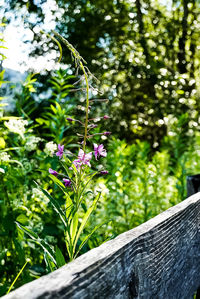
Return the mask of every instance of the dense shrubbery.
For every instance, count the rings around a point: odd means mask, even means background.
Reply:
[[[37,106],[35,112],[38,117],[34,119],[29,118],[1,120],[0,159],[0,174],[1,178],[0,189],[1,198],[0,203],[1,212],[0,223],[1,240],[0,247],[0,274],[2,278],[0,291],[3,295],[7,290],[28,257],[31,261],[16,283],[16,287],[45,273],[46,269],[42,253],[39,246],[29,240],[24,239],[23,232],[16,227],[15,221],[32,230],[47,241],[52,247],[59,246],[67,260],[64,244],[62,223],[52,208],[45,195],[36,186],[34,181],[38,182],[45,189],[54,194],[55,199],[62,205],[63,201],[61,193],[53,182],[48,177],[48,167],[59,170],[58,157],[52,155],[57,149],[56,143],[61,142],[72,152],[76,150],[76,146],[69,147],[70,142],[76,139],[66,118],[71,113],[70,98],[66,101],[59,103],[55,102],[44,111]],[[185,180],[187,174],[198,173],[200,169],[199,157],[200,153],[200,136],[196,133],[188,137],[188,131],[183,129],[187,122],[187,115],[185,114],[178,120],[174,117],[168,124],[169,134],[165,137],[159,151],[152,152],[150,145],[146,142],[137,141],[132,145],[127,145],[125,141],[111,137],[107,143],[108,153],[105,163],[109,172],[108,176],[100,176],[92,183],[91,190],[102,191],[101,199],[90,220],[90,224],[85,229],[82,239],[91,231],[94,226],[106,222],[93,236],[86,246],[81,249],[82,253],[123,232],[136,226],[182,200],[186,197]],[[85,202],[86,207],[90,206],[91,196],[89,192]],[[57,115],[61,116],[61,120],[56,125]],[[63,134],[57,135],[58,130],[63,130]],[[21,109],[22,117],[24,109],[22,104]],[[33,90],[30,89],[30,97]],[[67,130],[68,135],[64,135]]]

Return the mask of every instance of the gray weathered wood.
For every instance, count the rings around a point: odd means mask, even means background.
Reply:
[[[200,193],[197,193],[184,201],[134,229],[120,235],[113,240],[109,241],[85,254],[54,272],[19,288],[8,295],[3,297],[3,299],[62,299],[66,298],[71,299],[122,299],[126,298],[149,299],[190,299],[199,286],[200,282]]]

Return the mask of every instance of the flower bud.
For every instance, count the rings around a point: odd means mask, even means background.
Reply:
[[[109,172],[105,170],[99,172],[103,175],[107,175]]]
[[[69,117],[69,118],[66,119],[70,122],[74,121],[73,120],[73,119]]]
[[[99,126],[95,124],[94,124],[92,124],[87,127],[91,128],[95,128]]]
[[[70,179],[66,179],[64,178],[63,180],[66,187],[69,187],[71,184],[71,180]]]
[[[58,174],[58,172],[50,168],[49,169],[49,173],[55,176],[59,175]]]
[[[111,132],[107,131],[108,132],[104,132],[103,135],[107,135],[106,136],[111,134]]]

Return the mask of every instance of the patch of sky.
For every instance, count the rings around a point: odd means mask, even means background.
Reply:
[[[4,17],[10,20],[10,22],[5,28],[4,32],[5,46],[9,49],[5,49],[3,54],[8,58],[3,61],[3,68],[7,68],[18,71],[23,73],[30,69],[36,72],[40,72],[45,69],[49,70],[51,69],[55,69],[56,59],[57,56],[55,51],[50,51],[47,55],[40,57],[30,57],[29,55],[33,50],[35,46],[33,42],[34,33],[39,34],[41,29],[45,31],[48,32],[55,29],[56,24],[56,20],[55,20],[58,15],[59,10],[55,0],[48,0],[44,3],[39,0],[35,0],[34,3],[35,5],[40,6],[45,16],[44,22],[42,28],[39,26],[34,27],[33,31],[26,27],[26,23],[25,22],[27,15],[31,23],[36,23],[37,15],[32,13],[28,16],[26,7],[21,11],[20,15],[17,15],[13,12],[7,12],[6,14],[3,8],[0,12],[0,18]],[[0,6],[6,8],[8,6],[4,0],[0,0]],[[54,16],[53,11],[57,13]],[[51,7],[51,10],[48,8]]]

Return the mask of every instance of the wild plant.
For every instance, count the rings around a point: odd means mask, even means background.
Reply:
[[[7,288],[7,282],[9,278],[12,278],[12,271],[17,269],[18,265],[13,264],[11,260],[11,253],[14,247],[14,250],[12,256],[12,260],[16,259],[20,259],[20,245],[16,237],[16,229],[14,224],[15,208],[13,204],[14,199],[10,195],[9,189],[13,191],[13,186],[16,181],[13,176],[10,176],[10,174],[15,168],[15,172],[18,164],[19,167],[20,162],[12,157],[10,153],[13,149],[8,147],[7,140],[7,131],[3,124],[8,123],[17,122],[21,121],[17,117],[9,116],[5,116],[5,106],[8,104],[4,102],[0,104],[0,236],[1,240],[0,245],[0,276],[3,277],[0,284],[0,296],[6,292]],[[4,76],[5,70],[1,70],[0,75],[0,89],[3,84],[10,83],[4,80]],[[0,49],[5,49],[4,44],[3,33],[0,33]],[[0,53],[0,58],[1,62],[6,58],[4,54]],[[5,100],[5,97],[1,96],[0,101]],[[0,24],[0,27],[5,27],[5,24]],[[0,90],[0,95],[2,95],[2,90]],[[4,265],[6,261],[8,262],[6,266]],[[22,260],[23,258],[21,254]]]
[[[17,222],[18,227],[32,239],[36,243],[40,245],[44,251],[44,256],[49,272],[65,264],[65,256],[70,261],[77,257],[83,247],[95,232],[102,224],[96,226],[87,234],[82,236],[91,214],[94,210],[100,198],[101,193],[94,194],[87,188],[96,174],[105,175],[109,172],[103,166],[99,167],[96,164],[96,170],[92,167],[102,158],[106,157],[107,153],[103,144],[97,144],[99,137],[110,135],[110,132],[106,131],[97,133],[94,131],[97,126],[97,121],[101,119],[106,119],[110,118],[106,114],[98,119],[94,119],[90,117],[90,109],[95,100],[90,100],[93,88],[90,82],[94,77],[86,66],[86,62],[72,45],[56,32],[55,34],[67,47],[70,51],[74,59],[77,70],[81,70],[82,73],[75,86],[79,83],[85,85],[81,88],[85,93],[85,106],[83,109],[85,114],[83,119],[75,119],[67,116],[66,122],[72,124],[79,123],[80,131],[76,134],[79,138],[79,150],[77,155],[65,149],[65,144],[58,144],[56,155],[63,171],[59,171],[49,168],[49,174],[55,185],[55,192],[59,188],[63,194],[64,204],[60,204],[55,198],[51,191],[46,190],[39,185],[37,186],[49,200],[61,220],[64,232],[64,239],[67,253],[62,253],[58,246],[54,250],[45,240],[40,238],[35,232]],[[92,145],[93,150],[89,150]],[[91,140],[94,140],[93,146]]]
[[[69,81],[75,80],[75,76],[68,75],[66,70],[58,69],[60,70],[55,71],[48,81],[48,88],[45,95],[45,100],[41,104],[41,108],[39,113],[39,117],[36,118],[36,122],[40,125],[40,135],[46,139],[55,141],[57,143],[65,143],[65,147],[66,145],[71,143],[74,138],[70,137],[70,133],[71,129],[70,123],[66,124],[66,116],[69,115],[73,118],[75,108],[77,105],[77,100],[73,97],[69,96],[70,90],[74,89],[74,86]],[[50,93],[49,97],[46,95]]]
[[[103,210],[100,205],[92,217],[92,223],[98,224],[99,219],[105,219],[109,217],[113,220],[104,227],[104,231],[100,229],[94,243],[94,237],[90,242],[90,246],[102,241],[101,236],[104,235],[104,239],[113,237],[137,226],[149,219],[157,215],[174,204],[178,203],[178,192],[176,188],[177,178],[170,171],[170,157],[166,149],[154,154],[150,153],[150,145],[145,142],[136,141],[134,145],[129,145],[123,140],[118,140],[113,138],[108,143],[108,154],[106,163],[109,174],[105,177],[99,177],[94,185],[101,187],[102,191],[102,204]]]
[[[179,202],[186,198],[186,177],[188,173],[186,166],[186,161],[188,160],[188,156],[190,148],[194,147],[194,142],[195,140],[194,135],[194,131],[190,135],[189,128],[189,117],[188,112],[179,116],[179,118],[175,118],[169,119],[168,124],[168,135],[164,139],[164,148],[166,148],[170,156],[170,163],[169,167],[172,174],[177,178],[176,186],[178,193]]]

